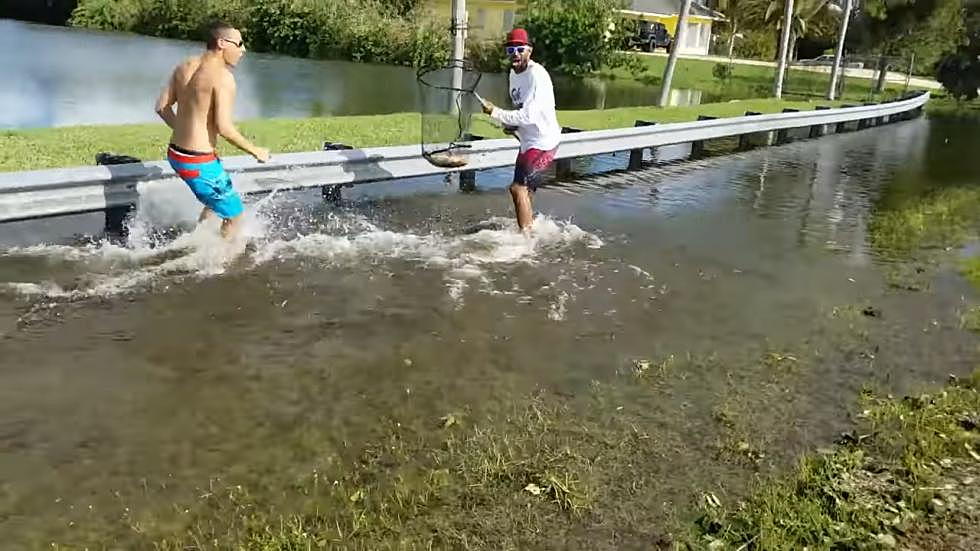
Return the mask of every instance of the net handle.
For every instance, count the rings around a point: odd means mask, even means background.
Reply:
[[[460,143],[453,141],[455,142],[450,142],[448,146],[444,148],[430,151],[423,151],[422,155],[427,158],[431,156],[436,155],[442,153],[447,153],[459,149],[468,149],[473,148],[471,144],[464,143]]]

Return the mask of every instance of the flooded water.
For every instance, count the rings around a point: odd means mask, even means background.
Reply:
[[[188,56],[200,52],[200,44],[140,36],[36,25],[0,19],[0,71],[6,79],[0,89],[0,129],[99,124],[159,122],[152,105],[174,66]],[[292,58],[251,52],[236,70],[238,85],[235,114],[239,119],[377,114],[416,111],[420,100],[415,70],[409,67]],[[556,78],[556,100],[560,109],[590,109],[656,104],[660,89],[628,80],[570,79]],[[485,75],[478,90],[486,97],[503,105],[508,98],[505,74]],[[671,105],[687,105],[713,101],[718,98],[697,90],[672,90]],[[384,93],[379,92],[378,83],[384,83]],[[754,90],[745,90],[748,98]]]
[[[371,437],[381,419],[427,423],[461,407],[475,410],[541,388],[576,396],[594,382],[614,381],[639,358],[715,358],[679,365],[684,382],[644,406],[673,445],[660,466],[671,473],[657,495],[657,508],[707,485],[750,476],[714,465],[707,450],[712,409],[728,395],[764,396],[766,389],[749,386],[757,373],[733,371],[741,358],[767,350],[813,351],[794,393],[765,406],[755,431],[772,435],[775,456],[787,458],[828,441],[847,426],[861,385],[872,380],[899,391],[970,370],[977,358],[975,339],[958,328],[958,311],[973,293],[953,272],[940,271],[928,293],[896,292],[885,285],[885,266],[868,244],[867,225],[876,204],[894,190],[980,182],[977,165],[932,170],[952,158],[969,158],[978,131],[962,124],[917,120],[876,129],[688,162],[672,161],[687,154],[683,146],[657,151],[658,164],[627,174],[624,155],[604,157],[581,167],[596,173],[548,186],[535,196],[539,217],[529,240],[511,229],[506,170],[480,174],[478,193],[461,193],[445,182],[424,179],[346,189],[343,205],[324,204],[317,191],[252,198],[254,250],[227,264],[215,260],[213,240],[202,234],[174,236],[171,226],[190,227],[197,210],[188,193],[148,198],[125,246],[100,241],[97,216],[4,225],[0,253],[0,532],[14,549],[86,541],[94,527],[139,510],[172,512],[175,503],[195,498],[212,478],[258,481],[270,488]],[[873,308],[868,333],[853,337],[874,350],[852,355],[836,315],[843,308]],[[118,543],[137,535],[128,531],[111,535]],[[501,226],[468,231],[480,222]]]

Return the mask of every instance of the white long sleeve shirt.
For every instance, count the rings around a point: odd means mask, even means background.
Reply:
[[[556,116],[553,86],[550,76],[545,68],[533,61],[529,61],[528,66],[523,72],[517,73],[511,70],[509,79],[511,100],[516,110],[505,110],[495,107],[491,113],[491,118],[506,126],[517,127],[517,134],[520,141],[520,151],[524,152],[530,149],[551,150],[558,146],[561,136],[561,129]]]

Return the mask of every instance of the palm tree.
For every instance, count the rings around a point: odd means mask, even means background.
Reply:
[[[746,0],[717,0],[715,7],[718,11],[724,14],[728,21],[730,35],[728,47],[728,57],[731,58],[733,54],[735,35],[739,32],[741,23],[744,16],[745,6]]]
[[[795,59],[796,44],[799,39],[806,36],[813,31],[821,32],[832,31],[837,14],[828,7],[832,5],[831,0],[794,0],[793,12],[790,30],[791,59]],[[782,29],[785,6],[785,0],[741,0],[745,3],[743,20],[753,22],[761,26],[774,26],[777,43],[778,37]]]

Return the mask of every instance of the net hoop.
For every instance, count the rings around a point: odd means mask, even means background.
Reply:
[[[475,92],[483,75],[474,68],[473,64],[465,60],[450,60],[447,64],[431,65],[419,68],[417,72],[417,81],[421,86],[436,90],[441,90],[455,94],[454,102],[457,115],[457,132],[455,138],[449,141],[447,146],[432,150],[426,150],[425,135],[422,141],[422,156],[432,165],[443,168],[458,168],[467,164],[466,159],[455,154],[461,150],[472,148],[470,144],[464,143],[464,131],[467,115],[463,105],[464,97]],[[444,75],[446,71],[455,71],[460,70],[467,78],[461,79],[461,86],[457,87],[438,82],[437,75]]]

